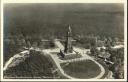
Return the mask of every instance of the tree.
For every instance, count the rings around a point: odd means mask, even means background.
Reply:
[[[26,47],[29,48],[31,47],[30,41],[27,41],[26,43]]]

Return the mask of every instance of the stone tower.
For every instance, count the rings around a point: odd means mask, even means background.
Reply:
[[[72,40],[71,42],[72,36],[71,31],[71,27],[69,26],[67,34],[65,43],[65,47],[64,52],[67,53],[72,53],[73,50],[72,45]]]

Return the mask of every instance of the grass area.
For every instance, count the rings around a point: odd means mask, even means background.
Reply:
[[[31,52],[29,55],[31,56],[27,58],[26,57],[25,61],[22,62],[18,65],[14,67],[9,68],[8,70],[4,71],[4,75],[6,79],[6,77],[9,78],[13,78],[11,77],[16,78],[20,78],[20,77],[28,79],[26,78],[41,78],[46,79],[48,78],[49,79],[54,77],[52,76],[56,77],[59,75],[57,74],[53,74],[52,71],[54,68],[52,62],[48,61],[50,60],[40,52],[38,52],[34,51],[36,52]]]
[[[67,66],[63,66],[66,64],[64,63],[62,63],[61,66],[64,70],[66,74],[67,74],[73,77],[83,79],[87,79],[92,78],[97,76],[101,71],[98,65],[93,62],[94,61],[88,60],[84,60],[82,61],[74,62],[70,62]]]

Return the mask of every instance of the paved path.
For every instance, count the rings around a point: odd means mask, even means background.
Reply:
[[[78,52],[80,52],[83,57],[81,58],[86,59],[88,59],[93,61],[100,67],[101,71],[99,75],[93,78],[89,78],[92,79],[96,79],[100,78],[105,74],[105,70],[103,66],[93,59],[93,58],[86,54],[87,51],[89,51],[89,49],[83,49],[83,50],[79,48],[74,47],[74,50]]]
[[[17,65],[21,62],[26,59],[27,56],[28,58],[29,50],[25,50],[21,52],[17,54],[16,54],[8,60],[5,64],[3,68],[3,71],[6,71],[9,67],[13,67]],[[35,49],[31,47],[30,50],[32,49],[37,51],[41,51],[39,49]]]
[[[51,56],[55,63],[58,69],[61,73],[63,75],[68,78],[72,79],[76,79],[70,76],[63,72],[65,71],[61,68],[58,58],[56,57],[52,54],[50,54],[52,53],[46,50],[44,51],[42,52],[44,52]],[[55,55],[56,55],[56,54],[55,53]]]
[[[64,49],[64,47],[60,41],[55,39],[54,42],[54,43],[58,48],[63,49]]]
[[[85,54],[84,55],[82,58],[78,58],[69,60],[60,60],[57,56],[56,54],[51,54],[51,52],[49,49],[48,51],[46,51],[48,50],[42,51],[50,55],[54,61],[56,65],[62,74],[67,77],[71,79],[77,79],[79,78],[75,78],[70,76],[63,72],[65,71],[61,68],[60,63],[72,62],[77,61],[88,60],[92,60],[93,61],[100,67],[101,71],[99,75],[93,78],[89,78],[92,79],[96,79],[100,78],[104,75],[105,71],[102,65],[97,62],[92,58],[89,56]],[[54,50],[51,51],[54,52]],[[56,52],[56,49],[55,50]]]
[[[60,60],[57,55],[58,54],[51,54],[52,52],[56,52],[60,50],[60,49],[64,49],[63,45],[58,41],[56,39],[55,44],[60,48],[52,49],[47,49],[42,51],[50,55],[54,61],[57,67],[58,67],[58,71],[59,69],[61,73],[68,78],[73,79],[79,79],[77,78],[72,77],[65,73],[63,69],[61,68],[60,63],[72,62],[76,61],[87,60],[92,60],[93,61],[100,67],[101,71],[99,75],[93,78],[89,78],[92,79],[96,79],[100,78],[104,75],[105,71],[102,65],[100,64],[91,57],[86,54],[87,51],[89,51],[89,49],[85,50],[87,49],[82,49],[74,47],[73,49],[78,52],[82,55],[82,58],[78,58],[69,60]]]
[[[43,52],[49,54],[51,56],[55,63],[58,68],[63,75],[69,78],[74,79],[78,79],[73,77],[72,77],[64,73],[64,70],[61,68],[60,63],[69,62],[77,61],[86,60],[88,59],[94,61],[101,69],[101,73],[97,76],[93,78],[89,78],[91,79],[95,79],[100,78],[104,75],[105,71],[102,65],[100,64],[91,57],[86,54],[87,51],[89,51],[89,49],[82,49],[75,47],[73,49],[78,52],[82,55],[82,58],[78,58],[69,60],[60,60],[56,54],[52,54],[51,52],[59,52],[61,48],[63,51],[64,47],[61,43],[60,41],[56,40],[54,41],[55,45],[59,48],[53,49],[47,49],[43,50]],[[29,50],[26,50],[20,53],[23,55],[17,54],[12,57],[6,62],[4,67],[3,70],[4,71],[8,69],[9,67],[14,66],[18,64],[18,62],[22,62],[20,61],[13,61],[16,60],[18,58],[24,58],[25,54],[25,53],[29,53]],[[116,46],[113,48],[120,48],[124,46],[121,45],[120,46]],[[40,51],[42,50],[37,50]]]
[[[21,61],[16,59],[18,58],[22,58],[22,60],[25,56],[25,54],[29,54],[29,52],[30,51],[26,50],[21,52],[20,53],[15,55],[12,57],[6,62],[4,68],[3,66],[3,71],[7,70],[10,66],[11,67],[18,65]],[[21,55],[20,56],[20,54],[21,54]]]
[[[105,79],[114,79],[112,71],[109,71],[107,77],[106,75]]]

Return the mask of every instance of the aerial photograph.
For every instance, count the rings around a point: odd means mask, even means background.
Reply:
[[[7,3],[3,5],[3,35],[4,33],[3,40],[3,78],[6,79],[124,79],[124,72],[125,74],[124,65],[124,8],[124,4],[122,3],[64,3]]]

